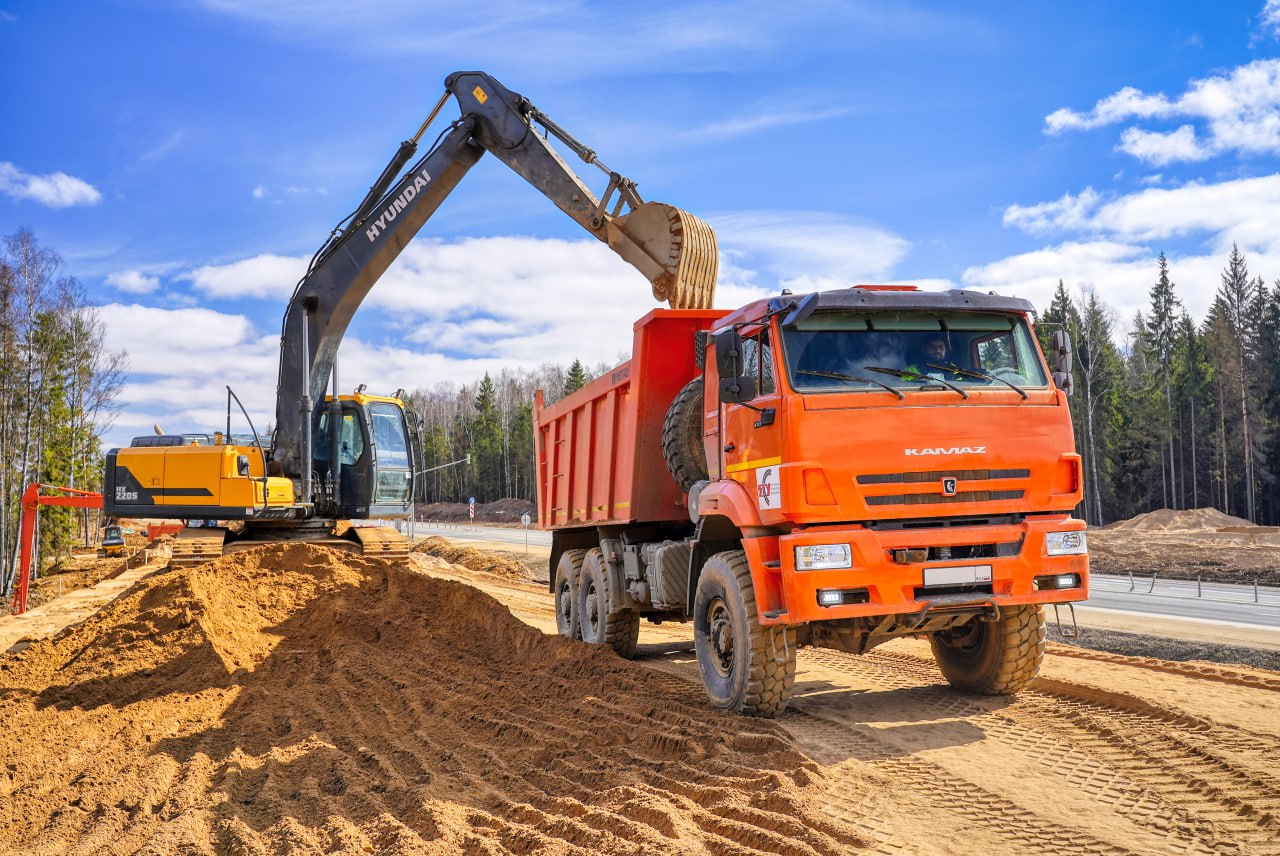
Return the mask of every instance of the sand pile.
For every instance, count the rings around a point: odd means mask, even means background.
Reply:
[[[477,589],[319,548],[295,544],[241,553],[204,566],[150,576],[90,620],[0,661],[0,852],[288,853],[299,852],[465,853],[844,853],[862,844],[854,833],[808,802],[823,773],[788,741],[777,724],[722,715],[708,708],[699,688],[595,649],[536,631]]]
[[[1252,525],[1248,520],[1226,514],[1214,508],[1200,508],[1183,510],[1160,509],[1110,524],[1104,528],[1108,530],[1157,530],[1180,531],[1217,530],[1228,527],[1248,527]]]
[[[441,536],[432,536],[414,545],[412,552],[425,554],[438,557],[452,564],[460,565],[470,570],[491,573],[509,579],[528,579],[529,575],[519,562],[492,552],[479,550],[474,548],[456,546]]]

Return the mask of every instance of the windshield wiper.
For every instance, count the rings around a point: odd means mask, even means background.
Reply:
[[[1028,398],[1028,394],[1020,387],[1003,378],[984,371],[965,369],[952,363],[942,364],[934,364],[930,363],[927,367],[945,370],[959,375],[988,380],[998,381],[1007,385],[1019,393],[1024,400]]]
[[[917,380],[923,382],[936,382],[959,393],[964,399],[968,399],[969,395],[964,389],[944,379],[922,374],[915,371],[885,367],[871,366],[862,366],[867,370],[887,374],[908,380]]]
[[[880,381],[860,376],[828,371],[802,370],[797,370],[797,374],[809,375],[848,381],[873,384],[893,393],[901,400],[905,399],[904,394],[899,390]]]

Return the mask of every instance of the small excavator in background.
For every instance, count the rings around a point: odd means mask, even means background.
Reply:
[[[457,72],[445,79],[445,93],[411,139],[404,142],[356,209],[338,225],[316,253],[287,306],[283,324],[273,437],[236,441],[229,427],[207,444],[178,435],[137,438],[130,447],[110,450],[105,458],[105,514],[136,519],[181,518],[222,523],[183,529],[173,541],[173,566],[194,565],[264,543],[303,540],[390,559],[407,556],[409,543],[393,526],[350,526],[350,519],[389,520],[407,516],[424,464],[416,414],[405,408],[402,395],[369,395],[362,383],[353,394],[340,394],[336,356],[347,326],[367,293],[472,167],[488,151],[648,278],[655,297],[675,308],[705,309],[711,307],[718,263],[715,235],[707,223],[673,206],[642,200],[633,181],[605,167],[596,155],[521,96],[482,72]],[[596,197],[551,146],[551,137],[610,177],[604,192]],[[457,100],[462,114],[444,130],[428,153],[406,170],[421,139],[451,97]]]

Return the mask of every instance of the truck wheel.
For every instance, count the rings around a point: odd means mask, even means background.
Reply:
[[[959,627],[930,634],[930,642],[935,659],[943,675],[952,686],[965,691],[989,695],[1004,695],[1016,693],[1028,686],[1037,674],[1044,656],[1046,631],[1042,607],[1037,604],[1002,608],[999,620],[994,622],[975,619]]]
[[[632,610],[609,612],[609,577],[602,551],[595,547],[587,552],[582,562],[577,604],[582,640],[591,644],[609,645],[618,654],[627,659],[634,657],[638,640],[640,615]]]
[[[557,622],[557,629],[560,635],[572,639],[581,639],[581,631],[578,612],[578,591],[582,562],[586,551],[582,549],[572,549],[562,553],[556,567],[554,587]]]
[[[760,626],[749,565],[744,552],[736,550],[717,553],[711,557],[701,571],[696,590],[693,615],[695,648],[702,678],[712,704],[716,707],[747,715],[776,716],[786,708],[794,683],[796,667],[796,635],[794,627],[780,625]]]
[[[698,481],[708,479],[708,469],[703,441],[703,381],[700,376],[691,381],[680,391],[672,402],[665,417],[661,437],[665,462],[669,471],[684,494]]]

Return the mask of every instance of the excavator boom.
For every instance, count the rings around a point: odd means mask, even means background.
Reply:
[[[357,209],[320,249],[290,302],[283,324],[273,457],[287,477],[304,477],[302,462],[311,459],[304,434],[311,410],[323,397],[333,374],[338,347],[357,308],[375,283],[484,153],[489,151],[649,279],[654,296],[676,308],[710,308],[719,258],[714,233],[704,221],[673,206],[641,200],[633,181],[603,166],[594,152],[577,141],[525,99],[482,72],[456,72],[445,80],[446,93],[413,139],[405,142]],[[426,155],[395,179],[415,151],[417,142],[451,95],[459,103],[461,113]],[[538,131],[539,127],[610,177],[605,191],[597,197]]]

